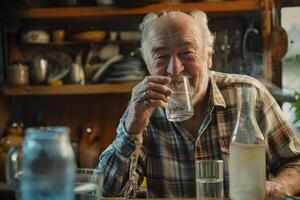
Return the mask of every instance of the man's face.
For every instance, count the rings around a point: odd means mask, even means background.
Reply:
[[[158,19],[152,26],[147,37],[146,44],[148,48],[146,52],[148,56],[149,70],[152,75],[172,76],[181,75],[187,75],[191,77],[190,81],[193,93],[192,99],[194,104],[199,100],[203,99],[207,91],[207,87],[209,78],[209,70],[211,66],[211,57],[207,52],[201,36],[201,32],[194,19],[186,14],[178,12],[173,12]]]

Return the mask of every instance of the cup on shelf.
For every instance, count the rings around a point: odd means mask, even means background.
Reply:
[[[65,30],[61,29],[56,29],[58,30],[53,30],[52,35],[52,41],[55,42],[63,42],[65,39],[65,34],[66,34]]]

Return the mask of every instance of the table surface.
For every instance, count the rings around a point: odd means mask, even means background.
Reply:
[[[273,198],[264,199],[267,200],[300,200],[300,197],[283,197],[285,198],[281,197],[271,197]],[[151,200],[198,200],[195,198],[154,198]],[[103,198],[103,200],[112,200],[121,199],[123,198]],[[222,200],[230,200],[229,198],[225,198]],[[137,198],[140,200],[145,200],[147,199],[143,199]],[[214,200],[210,198],[209,198],[206,200]]]
[[[10,186],[9,186],[5,183],[0,182],[0,194],[1,200],[8,200],[14,199],[14,192]],[[298,197],[285,197],[283,198],[279,197],[275,197],[267,199],[265,200],[300,200],[300,196],[296,196]],[[153,200],[196,200],[196,198],[153,198]],[[110,198],[101,198],[104,200],[110,200],[125,199],[123,198],[112,198],[108,197]],[[140,200],[147,200],[144,198],[137,198]],[[222,200],[230,200],[229,198],[225,198]]]

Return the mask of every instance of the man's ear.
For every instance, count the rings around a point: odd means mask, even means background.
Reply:
[[[208,53],[207,64],[208,69],[211,69],[212,67],[212,53],[210,53],[212,52]]]

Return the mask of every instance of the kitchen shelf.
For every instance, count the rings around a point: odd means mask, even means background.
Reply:
[[[28,43],[24,42],[20,43],[20,46],[57,46],[74,45],[87,45],[94,42],[95,43],[100,43],[97,41],[65,41],[61,42],[50,42],[46,43],[36,42],[31,42],[33,43],[27,42]]]
[[[93,40],[86,41],[88,40],[82,41],[75,41],[70,40],[70,41],[55,42],[41,43],[33,43],[35,42],[29,43],[30,42],[26,43],[27,42],[20,43],[20,46],[26,47],[28,46],[32,47],[33,46],[75,46],[90,45],[91,43],[104,44],[135,44],[140,42],[141,41],[133,40],[105,40],[101,41]]]
[[[34,20],[51,20],[66,19],[70,19],[74,20],[74,18],[85,19],[89,19],[103,17],[107,16],[134,15],[142,15],[151,12],[159,11],[165,9],[170,8],[179,9],[182,11],[189,11],[199,9],[210,14],[216,13],[231,14],[235,12],[241,13],[239,12],[256,11],[261,9],[261,4],[259,0],[238,0],[234,1],[212,2],[194,2],[178,3],[174,2],[170,3],[163,3],[151,4],[143,7],[133,8],[107,7],[73,7],[41,8],[36,8],[25,10],[20,14],[21,18],[25,19]]]
[[[117,94],[124,93],[130,93],[135,85],[138,83],[136,82],[127,82],[129,83],[107,84],[81,85],[74,85],[52,86],[32,86],[12,87],[6,86],[2,88],[3,94],[3,95],[8,96],[28,96],[33,95],[31,96],[38,95],[72,95],[95,94],[106,94],[119,93]]]
[[[87,21],[92,20],[97,20],[103,17],[104,19],[118,17],[117,19],[122,19],[122,17],[131,16],[134,18],[138,15],[138,16],[157,11],[170,8],[177,9],[183,11],[189,11],[197,9],[201,10],[211,15],[232,15],[251,12],[262,11],[263,7],[262,6],[261,0],[231,0],[233,1],[225,0],[227,1],[209,2],[193,2],[175,3],[177,2],[169,3],[158,3],[145,6],[132,8],[110,7],[62,7],[40,8],[34,8],[21,11],[19,15],[22,20],[32,22],[52,21],[53,22],[68,20],[73,22],[77,20],[83,20]],[[44,86],[38,86],[14,87],[16,88],[8,87],[4,87],[3,94],[8,96],[12,95],[16,96],[21,95],[53,95],[94,94],[117,93],[130,93],[134,84],[130,83],[124,83],[120,84],[110,84],[88,85],[81,86],[75,85],[66,85],[58,87]],[[67,45],[88,44],[88,42],[74,41],[65,41],[61,43],[37,44],[21,44],[24,45],[48,45],[52,46]]]

